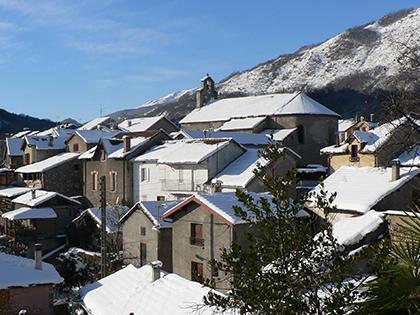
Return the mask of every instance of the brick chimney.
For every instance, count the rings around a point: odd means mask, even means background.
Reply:
[[[42,270],[42,244],[37,243],[36,245],[35,243],[35,250],[34,254],[35,264],[35,269],[40,270]]]
[[[126,153],[130,151],[131,149],[131,138],[128,136],[124,136],[123,139],[123,152]]]
[[[163,263],[161,261],[157,260],[150,263],[150,264],[152,268],[152,282],[156,281],[156,280],[160,279],[160,275],[161,269],[163,265]]]
[[[392,176],[391,180],[394,181],[400,179],[400,161],[399,159],[396,159],[392,160]]]

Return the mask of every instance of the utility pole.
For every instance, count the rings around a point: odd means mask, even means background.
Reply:
[[[106,177],[101,175],[100,180],[100,200],[101,208],[100,206],[101,214],[101,277],[103,278],[107,276],[107,263],[106,240]]]

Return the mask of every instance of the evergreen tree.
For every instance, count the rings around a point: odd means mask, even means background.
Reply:
[[[295,188],[297,178],[296,172],[291,171],[284,177],[273,176],[273,169],[260,167],[254,172],[266,186],[269,193],[266,198],[255,201],[246,192],[237,191],[237,197],[249,211],[245,211],[240,207],[235,207],[235,212],[250,224],[252,232],[247,233],[249,247],[243,248],[234,243],[231,248],[223,250],[220,261],[212,261],[212,266],[227,275],[232,289],[225,296],[211,291],[205,298],[205,303],[216,307],[220,310],[237,309],[242,314],[345,314],[358,296],[357,283],[349,278],[352,260],[333,237],[331,224],[324,222],[314,231],[315,216],[301,218],[300,214],[308,197],[306,194],[296,195]],[[327,198],[327,193],[322,190],[318,196],[313,196],[317,206],[327,214],[332,210],[331,204],[335,196],[331,195]],[[266,160],[275,161],[282,157],[283,148],[277,144],[270,144],[261,154]]]

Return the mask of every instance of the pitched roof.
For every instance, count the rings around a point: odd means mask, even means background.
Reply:
[[[162,115],[160,116],[148,117],[144,117],[129,119],[125,120],[118,125],[121,129],[132,132],[146,131],[150,129],[154,125],[158,122],[163,119],[167,119]]]
[[[67,153],[62,153],[51,157],[41,161],[23,166],[17,169],[16,170],[17,173],[39,173],[47,171],[63,164],[69,162],[78,158],[79,154],[77,153],[65,152]]]
[[[399,180],[391,181],[391,168],[359,167],[353,167],[343,166],[336,171],[324,180],[323,185],[323,190],[328,192],[329,196],[336,191],[337,195],[332,204],[340,210],[354,212],[365,213],[373,208],[379,202],[388,195],[395,191],[420,173],[420,169],[401,168],[401,176]],[[322,188],[319,184],[312,192],[316,193]]]
[[[133,213],[139,208],[140,208],[150,220],[155,227],[169,227],[173,224],[167,220],[161,220],[161,216],[168,210],[174,207],[183,201],[183,199],[177,199],[179,200],[165,201],[144,201],[136,203],[120,220],[121,223],[125,222],[131,215]]]
[[[30,191],[12,200],[15,203],[22,204],[26,205],[30,207],[36,207],[53,198],[58,196],[68,201],[77,205],[81,204],[77,201],[60,193],[41,190],[34,190],[35,194],[35,198],[32,198],[32,191]]]
[[[134,313],[147,315],[164,314],[180,315],[187,314],[195,314],[197,305],[203,305],[203,298],[211,289],[199,283],[188,280],[172,273],[161,272],[161,278],[152,283],[152,267],[148,265],[139,268],[129,265],[128,266],[98,281],[81,288],[80,293],[84,307],[91,315],[109,315]],[[204,306],[200,309],[199,313],[205,315],[214,314],[214,309]],[[231,314],[229,311],[224,314]]]
[[[356,123],[355,119],[351,118],[352,119],[342,119],[338,120],[338,131],[340,132],[344,132],[348,129],[356,124]]]
[[[205,106],[194,110],[179,122],[182,123],[207,122],[214,121],[227,121],[233,118],[240,118],[277,115],[322,115],[339,117],[339,115],[321,104],[317,102],[303,93],[284,93],[282,94],[274,94],[255,96],[229,98],[217,100]]]
[[[12,156],[23,156],[22,145],[24,140],[21,138],[6,138],[7,155]]]
[[[245,223],[247,222],[235,213],[234,206],[238,206],[248,213],[250,219],[254,217],[254,213],[245,207],[242,202],[237,199],[235,192],[219,192],[217,193],[197,193],[186,199],[182,202],[165,213],[161,218],[169,218],[174,212],[178,211],[188,204],[194,202],[205,206],[210,211],[216,215],[228,224],[232,225]],[[261,198],[267,198],[270,202],[270,196],[266,193],[262,193],[248,192],[248,195],[252,197],[257,204]],[[309,214],[302,210],[298,212],[297,216],[306,216]]]
[[[0,252],[0,268],[2,275],[0,278],[0,289],[5,289],[11,287],[28,287],[33,285],[48,284],[56,284],[60,283],[64,280],[57,272],[53,265],[46,263],[42,263],[42,270],[38,270],[34,268],[35,264],[34,260],[18,256],[6,254],[7,253]]]
[[[24,140],[27,144],[31,146],[35,146],[37,150],[62,150],[66,149],[66,146],[65,141],[68,139],[69,135],[65,134],[61,135],[57,137],[47,136],[40,136],[34,135],[32,136],[28,135],[24,137]]]
[[[24,187],[5,186],[0,186],[0,196],[5,197],[11,198],[16,197],[20,195],[24,194],[32,190],[32,188]]]
[[[420,144],[419,144],[412,146],[409,150],[402,152],[398,158],[400,161],[401,165],[406,166],[416,166],[420,167]]]
[[[109,153],[108,158],[115,158],[117,159],[127,157],[125,156],[129,155],[139,147],[146,143],[151,138],[143,137],[135,137],[137,138],[132,138],[130,139],[131,143],[131,147],[129,151],[128,152],[124,152],[124,148],[122,147],[114,151],[110,154]]]
[[[273,140],[278,141],[282,141],[285,139],[295,131],[298,129],[296,128],[291,128],[287,129],[266,129],[259,133],[267,135],[270,139],[272,134],[273,137]]]
[[[224,131],[235,130],[252,129],[254,128],[265,120],[267,118],[264,116],[260,117],[256,117],[240,118],[233,118],[230,120],[224,123],[219,129],[219,130]]]
[[[217,139],[209,138],[204,139],[197,139],[191,140],[189,139],[166,141],[161,145],[155,147],[143,154],[133,159],[133,161],[139,162],[148,161],[153,161],[157,163],[172,164],[198,164],[226,146],[233,140],[229,138],[221,138]]]
[[[257,167],[258,162],[262,166],[268,165],[268,161],[261,157],[259,157],[258,150],[253,149],[249,149],[239,157],[231,163],[218,174],[214,177],[213,182],[220,181],[223,187],[245,188],[247,185],[255,176],[253,172]]]
[[[24,130],[22,131],[21,131],[12,135],[12,138],[21,138],[26,135],[30,134],[33,131],[29,130]]]
[[[37,219],[48,219],[57,218],[57,215],[55,211],[51,208],[33,208],[23,207],[16,210],[10,211],[3,214],[2,217],[11,220]]]
[[[88,122],[79,128],[77,129],[82,130],[90,130],[97,129],[98,126],[106,122],[112,118],[108,116],[104,116],[106,117],[99,117],[92,120]]]
[[[80,136],[85,143],[91,144],[98,143],[102,137],[108,139],[112,138],[118,134],[122,132],[121,131],[111,130],[112,131],[104,130],[78,130],[77,129],[76,134]]]
[[[193,139],[218,138],[230,138],[234,139],[238,143],[244,145],[265,145],[270,143],[270,139],[265,134],[241,132],[225,131],[215,131],[211,130],[207,131],[199,130],[182,130],[183,134],[187,137]]]
[[[106,229],[107,233],[113,233],[118,232],[119,224],[120,219],[129,211],[128,207],[122,206],[112,206],[108,205],[106,208]],[[101,216],[102,212],[100,208],[88,208],[81,213],[78,217],[73,220],[73,222],[77,221],[87,215],[90,216],[97,224],[99,228],[102,223],[102,218]]]

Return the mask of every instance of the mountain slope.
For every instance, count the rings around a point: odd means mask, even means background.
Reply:
[[[376,21],[357,27],[351,28],[320,44],[304,47],[293,53],[268,61],[248,70],[232,74],[218,84],[219,94],[223,97],[229,97],[241,95],[255,95],[303,90],[318,101],[344,116],[351,116],[359,111],[366,114],[371,111],[378,111],[377,104],[381,100],[379,91],[390,90],[398,84],[401,72],[400,66],[396,60],[399,56],[399,43],[420,45],[420,8],[403,10],[386,16]],[[166,114],[171,118],[177,120],[193,109],[195,102],[193,90],[187,90],[173,93],[158,100],[146,103],[147,107],[139,106],[138,108],[126,111],[120,111],[116,117],[132,117],[146,115]]]
[[[4,133],[14,133],[22,130],[25,128],[32,130],[44,130],[55,126],[57,124],[52,121],[47,119],[41,119],[21,114],[17,114],[11,113],[5,110],[0,108],[0,135]]]

